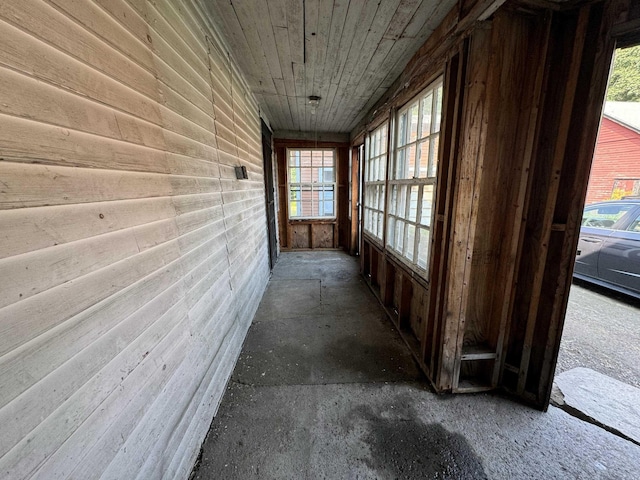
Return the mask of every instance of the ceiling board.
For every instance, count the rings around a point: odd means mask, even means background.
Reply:
[[[242,0],[206,0],[206,5],[213,21],[223,34],[233,56],[264,111],[269,113],[273,129],[291,131],[350,132],[366,112],[383,94],[416,51],[455,4],[456,0],[258,0],[250,2]],[[308,101],[310,94],[322,97],[316,113],[312,114]]]

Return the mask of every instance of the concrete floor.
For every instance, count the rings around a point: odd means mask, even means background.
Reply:
[[[282,253],[250,331],[231,381],[202,451],[202,457],[193,477],[199,479],[331,479],[402,478],[465,479],[640,478],[640,447],[554,407],[544,414],[494,394],[443,396],[433,395],[400,338],[358,273],[357,260],[338,252]]]
[[[566,315],[556,374],[579,367],[586,367],[640,389],[640,300],[622,295],[610,290],[583,282],[574,280],[571,290]]]

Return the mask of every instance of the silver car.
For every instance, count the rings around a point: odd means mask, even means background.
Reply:
[[[597,203],[586,206],[584,210],[574,271],[574,277],[640,298],[640,199],[634,198]]]

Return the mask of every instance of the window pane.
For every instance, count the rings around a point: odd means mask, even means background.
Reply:
[[[442,103],[443,87],[441,84],[437,89],[436,93],[436,97],[434,113],[434,124],[432,127],[432,132],[440,132],[441,117],[442,109]]]
[[[301,186],[290,186],[289,189],[290,211],[292,216],[299,215],[299,202],[301,199]],[[295,172],[292,178],[295,178],[298,183],[299,181],[299,169],[291,169]]]
[[[289,169],[289,179],[290,183],[298,183],[301,181],[300,174],[300,169],[298,168],[293,167]]]
[[[412,145],[401,149],[397,153],[396,162],[395,179],[409,179],[414,178],[415,172],[416,150],[416,145]]]
[[[416,177],[424,178],[428,176],[428,166],[429,164],[430,150],[429,146],[431,142],[428,138],[419,144],[418,152],[419,160],[419,171]]]
[[[300,151],[290,151],[289,154],[289,166],[300,166]]]
[[[398,193],[396,207],[396,215],[402,217],[406,217],[406,209],[407,189],[407,185],[402,185],[398,187]]]
[[[384,209],[384,202],[385,190],[385,186],[383,185],[379,185],[378,187],[380,192],[379,201],[377,208],[381,211],[385,210]]]
[[[410,125],[410,130],[407,144],[410,142],[414,142],[417,140],[418,130],[418,124],[419,118],[418,120],[419,110],[419,103],[417,102],[411,106],[409,111]]]
[[[290,197],[290,202],[289,206],[290,212],[290,218],[301,216],[301,211],[300,202],[302,197],[301,194],[301,187],[291,187],[289,195]]]
[[[404,225],[405,227],[404,221],[396,220],[395,225],[395,241],[396,239],[395,249],[402,252],[404,243]]]
[[[405,173],[407,169],[407,152],[406,147],[402,149],[398,150],[396,158],[396,165],[394,179],[403,179],[406,177]]]
[[[398,146],[402,146],[406,144],[407,132],[408,128],[407,123],[408,112],[405,112],[399,116],[398,123]]]
[[[416,145],[411,145],[407,150],[407,169],[405,178],[410,179],[416,176]]]
[[[301,186],[301,197],[302,199],[300,203],[300,216],[313,216],[312,203],[312,197],[313,193],[310,186]]]
[[[430,234],[429,230],[423,228],[419,228],[418,249],[418,255],[417,264],[426,270],[428,262],[429,254],[429,242]]]
[[[299,169],[300,171],[300,180],[298,180],[302,183],[311,183],[313,179],[312,173],[312,169],[308,167],[303,167]]]
[[[413,262],[416,227],[409,224],[406,228],[406,242],[405,240],[406,250],[404,256],[411,261]]]
[[[321,181],[326,182],[335,182],[334,169],[333,167],[324,167],[322,170],[323,175]]]
[[[385,179],[386,165],[387,156],[385,155],[379,159],[379,162],[377,172],[377,177],[376,179],[380,181],[384,181]]]
[[[433,99],[433,95],[430,91],[427,96],[422,100],[422,108],[421,131],[421,139],[427,136],[431,133],[432,107]]]
[[[428,177],[436,177],[437,171],[437,161],[439,145],[439,135],[434,135],[430,143],[429,164],[429,168]]]
[[[333,201],[334,199],[334,186],[332,185],[326,185],[323,187],[324,195],[324,200],[329,200]]]
[[[434,189],[434,185],[425,185],[423,188],[422,205],[421,214],[421,218],[420,222],[422,225],[429,226],[431,225],[432,210]]]
[[[393,217],[388,217],[387,222],[387,245],[393,247],[395,247],[395,235],[394,237],[395,229],[395,218]]]
[[[391,186],[391,191],[389,201],[389,207],[388,209],[390,214],[397,214],[396,207],[397,203],[398,189],[399,188],[396,184]]]
[[[411,186],[410,190],[409,209],[408,221],[416,222],[417,218],[418,204],[418,198],[419,186]]]

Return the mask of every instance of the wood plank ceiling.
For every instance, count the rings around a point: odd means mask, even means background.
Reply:
[[[366,112],[381,96],[397,77],[413,54],[424,42],[457,1],[451,0],[205,0],[212,18],[228,42],[232,55],[237,61],[260,105],[274,130],[289,130],[307,132],[350,132]],[[307,99],[313,95],[321,97],[314,115]]]

